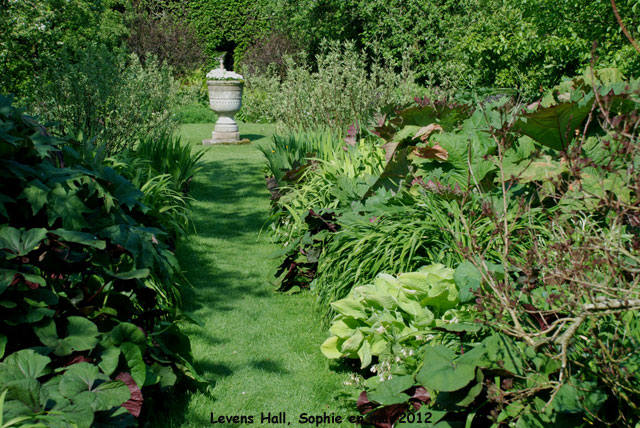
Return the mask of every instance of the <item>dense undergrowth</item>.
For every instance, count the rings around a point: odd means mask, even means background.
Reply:
[[[616,70],[603,69],[561,83],[529,106],[508,95],[437,100],[415,98],[413,105],[394,107],[381,114],[359,141],[353,128],[346,138],[322,134],[279,137],[264,152],[268,162],[273,203],[272,232],[282,247],[276,281],[280,290],[311,288],[317,295],[317,312],[330,327],[331,336],[321,347],[327,358],[360,359],[347,394],[372,426],[409,426],[427,419],[438,426],[634,426],[640,419],[636,348],[640,342],[638,273],[638,135],[638,81],[625,81]]]
[[[175,140],[141,141],[134,150],[105,159],[106,148],[77,142],[71,138],[53,138],[44,127],[12,105],[10,98],[0,97],[0,141],[2,180],[0,186],[0,298],[3,314],[0,324],[0,400],[2,426],[61,427],[132,426],[149,411],[158,395],[184,379],[201,380],[193,369],[189,340],[180,330],[179,324],[191,318],[181,312],[181,289],[186,285],[173,252],[173,242],[189,228],[188,198],[184,193],[192,176],[199,168],[197,160]]]

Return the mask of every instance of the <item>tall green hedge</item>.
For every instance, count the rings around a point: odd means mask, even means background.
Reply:
[[[272,1],[270,13],[281,18],[272,21],[275,25],[284,26],[289,34],[304,45],[313,58],[322,39],[354,40],[358,46],[373,53],[376,45],[381,54],[395,59],[399,63],[406,53],[422,84],[452,88],[485,86],[516,87],[526,96],[535,97],[541,88],[553,87],[562,77],[577,74],[591,63],[593,41],[597,42],[598,65],[618,67],[626,74],[636,76],[640,70],[640,58],[623,35],[612,11],[610,0],[338,0]],[[640,19],[634,9],[637,0],[618,0],[617,5],[627,27],[637,36]]]
[[[246,48],[266,30],[265,6],[268,0],[228,0],[224,1],[214,0],[190,0],[186,12],[190,23],[197,33],[202,41],[205,52],[212,66],[217,65],[217,56],[224,52],[228,53],[226,60],[237,62],[241,57]]]

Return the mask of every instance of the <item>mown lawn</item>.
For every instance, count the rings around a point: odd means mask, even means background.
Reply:
[[[268,426],[260,422],[261,414],[285,412],[289,424],[269,426],[300,426],[297,416],[305,412],[316,414],[328,413],[345,414],[333,397],[349,374],[337,371],[320,352],[319,346],[327,336],[311,313],[312,296],[307,293],[292,296],[276,294],[269,282],[269,273],[276,261],[268,257],[276,248],[269,240],[265,227],[269,210],[269,193],[265,186],[263,171],[263,158],[256,146],[268,142],[274,128],[269,125],[240,124],[241,137],[250,139],[252,144],[239,146],[216,146],[209,148],[205,156],[205,168],[194,181],[191,194],[195,199],[193,210],[196,232],[179,244],[177,254],[181,265],[194,288],[187,294],[186,309],[194,312],[204,323],[204,328],[190,326],[185,330],[191,338],[196,369],[211,382],[208,390],[178,392],[175,399],[162,405],[166,411],[159,412],[152,426],[191,427],[210,425],[211,413],[217,416],[253,416],[255,422],[250,426]],[[194,124],[181,127],[182,140],[199,150],[202,138],[209,138],[213,125]],[[214,426],[247,426],[247,423],[222,423]]]

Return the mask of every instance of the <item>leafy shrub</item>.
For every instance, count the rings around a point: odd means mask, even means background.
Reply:
[[[226,68],[231,70],[233,62],[240,62],[244,52],[251,43],[262,35],[264,29],[266,29],[264,12],[267,1],[234,0],[229,2],[221,2],[213,0],[194,0],[189,2],[185,12],[189,23],[195,31],[202,42],[205,54],[210,62],[209,66],[217,66],[217,56],[222,52],[227,53],[225,60],[229,61]]]
[[[200,379],[192,368],[189,340],[180,332],[178,321],[184,317],[179,310],[181,274],[176,258],[164,241],[165,231],[151,226],[155,221],[147,216],[148,207],[141,203],[144,195],[133,184],[94,158],[87,160],[69,147],[73,140],[59,140],[48,135],[43,127],[11,106],[10,100],[0,96],[0,148],[3,179],[0,188],[0,290],[2,296],[3,317],[0,323],[0,373],[0,402],[4,401],[3,420],[35,425],[88,427],[103,424],[135,425],[135,417],[140,416],[144,400],[186,378]]]
[[[361,198],[370,185],[371,177],[379,173],[382,161],[382,150],[362,140],[358,143],[348,144],[328,134],[320,133],[316,144],[300,144],[297,137],[282,140],[280,147],[272,146],[272,165],[291,165],[291,170],[280,166],[282,178],[279,182],[274,180],[271,182],[274,204],[272,219],[272,229],[276,240],[284,246],[281,253],[286,256],[276,275],[281,290],[287,290],[295,286],[307,286],[314,275],[319,255],[322,251],[327,233],[336,232],[335,214]],[[292,148],[288,150],[288,142],[296,143]],[[307,150],[313,150],[313,153],[302,154]],[[295,160],[289,159],[292,152]]]
[[[175,116],[175,120],[182,124],[205,123],[214,123],[217,121],[217,117],[210,107],[197,103],[192,103],[176,109]]]
[[[58,58],[80,50],[92,43],[104,44],[111,51],[118,51],[128,34],[125,15],[118,1],[110,0],[77,0],[73,1],[44,0],[33,3],[18,1],[3,1],[0,19],[0,61],[2,68],[0,75],[0,93],[12,93],[22,99],[29,96],[34,88],[34,78],[53,66]]]
[[[427,333],[428,329],[445,324],[440,318],[451,319],[456,316],[448,311],[459,304],[459,291],[453,280],[453,270],[439,264],[420,267],[416,272],[400,274],[397,278],[387,274],[378,274],[372,284],[354,287],[346,298],[332,302],[331,306],[338,312],[329,330],[333,335],[322,344],[322,352],[329,358],[338,358],[343,356],[360,359],[362,369],[371,365],[373,355],[387,361],[401,354],[405,346],[409,346],[416,338]]]
[[[242,56],[241,71],[247,76],[257,77],[273,72],[282,79],[286,76],[286,67],[285,60],[286,56],[293,56],[301,50],[299,46],[294,40],[278,30],[273,30],[272,32],[251,44]]]
[[[291,129],[313,130],[326,127],[345,131],[353,122],[358,127],[366,125],[375,112],[390,103],[401,103],[409,101],[416,92],[412,73],[406,68],[400,73],[396,73],[393,67],[379,59],[367,65],[365,54],[357,50],[352,43],[346,42],[342,44],[325,44],[322,51],[317,57],[317,71],[301,57],[294,58],[290,57],[285,61],[286,76],[282,82],[277,74],[266,77],[247,77],[244,102],[246,117],[257,118],[264,112],[266,121],[271,118]]]
[[[304,171],[310,165],[310,161],[314,159],[327,160],[332,159],[337,151],[341,149],[344,145],[337,135],[327,132],[299,132],[286,135],[274,135],[271,144],[258,147],[267,161],[267,173],[274,178],[277,185],[282,186],[288,181],[296,181]]]
[[[597,52],[601,66],[619,67],[629,76],[638,76],[640,58],[621,33],[611,8],[611,2],[606,0],[543,0],[537,1],[517,0],[506,3],[499,0],[445,0],[434,2],[415,0],[326,0],[328,1],[274,2],[264,13],[274,15],[273,25],[308,48],[308,60],[313,63],[324,39],[340,42],[350,40],[371,54],[374,46],[397,68],[409,52],[409,67],[415,72],[417,81],[422,85],[441,88],[450,91],[464,88],[493,87],[517,88],[524,97],[534,100],[566,76],[576,75],[589,67],[593,42],[598,41]],[[623,20],[628,28],[638,28],[637,4],[636,0],[617,0],[617,5]]]
[[[142,138],[133,153],[137,157],[149,161],[152,168],[158,174],[168,174],[172,181],[174,188],[185,193],[189,192],[189,185],[193,178],[202,168],[201,160],[205,153],[202,149],[193,155],[191,146],[182,144],[180,138],[165,134],[155,140],[151,137]]]
[[[525,107],[504,98],[478,104],[469,118],[462,117],[455,126],[447,126],[445,119],[458,107],[450,106],[429,119],[417,110],[398,112],[401,117],[390,116],[377,130],[394,142],[386,171],[403,178],[403,184],[392,186],[399,192],[424,192],[434,201],[453,201],[453,205],[428,204],[456,221],[458,226],[445,228],[456,254],[467,259],[455,269],[454,282],[476,305],[462,312],[460,320],[477,322],[472,327],[448,325],[444,330],[449,334],[437,343],[411,343],[414,358],[393,360],[373,367],[382,376],[356,377],[356,385],[366,390],[358,397],[358,407],[373,426],[402,425],[400,415],[414,407],[423,418],[430,412],[434,423],[475,426],[510,424],[523,427],[546,426],[636,425],[640,417],[636,403],[638,357],[632,351],[640,341],[637,319],[638,304],[637,275],[638,228],[634,213],[637,206],[636,165],[639,82],[625,82],[612,70],[595,71],[561,83],[538,103]],[[466,170],[456,154],[458,149],[467,153]],[[317,280],[328,269],[319,263]],[[492,137],[484,142],[477,129]],[[333,236],[328,249],[343,230],[344,226]],[[334,275],[333,281],[338,284],[343,278]],[[409,123],[421,116],[420,123]],[[349,217],[342,215],[337,224]]]
[[[136,54],[144,64],[148,55],[152,56],[162,63],[167,63],[177,74],[184,74],[203,65],[206,61],[202,47],[195,33],[182,15],[175,13],[170,13],[167,9],[151,11],[140,10],[140,4],[138,10],[130,20],[130,33],[127,43],[132,52]]]
[[[143,66],[135,55],[127,55],[110,52],[105,46],[94,45],[75,53],[75,57],[63,58],[39,77],[32,101],[33,108],[44,120],[60,123],[60,133],[82,135],[84,139],[94,138],[105,144],[110,155],[136,144],[139,137],[155,138],[172,132],[176,125],[171,119],[176,88],[170,70],[150,57]]]

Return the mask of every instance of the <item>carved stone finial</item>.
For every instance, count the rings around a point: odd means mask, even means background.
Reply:
[[[224,65],[224,58],[226,54],[223,53],[219,58],[220,63],[220,67],[218,67],[222,70],[225,70]]]

